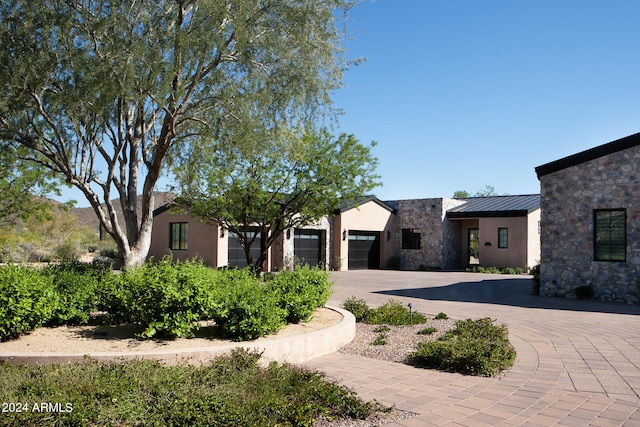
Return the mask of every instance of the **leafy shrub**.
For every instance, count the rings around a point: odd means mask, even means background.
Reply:
[[[435,317],[435,319],[440,320],[444,320],[448,319],[448,315],[446,313],[440,312]]]
[[[533,283],[532,288],[532,294],[535,295],[540,295],[540,273],[541,275],[540,268],[541,268],[540,264],[538,264],[531,268],[530,272],[533,277],[532,278]]]
[[[56,425],[65,426],[135,426],[139,425],[162,426],[310,426],[318,417],[364,419],[375,411],[385,412],[390,409],[373,402],[365,402],[345,387],[328,381],[323,374],[287,364],[272,363],[267,368],[258,365],[259,355],[242,350],[235,350],[228,356],[218,358],[202,366],[177,365],[169,366],[147,360],[108,363],[89,360],[85,363],[32,366],[0,364],[0,400],[4,402],[71,402],[73,410],[55,414],[33,411],[3,415],[2,425],[11,427]]]
[[[219,293],[220,301],[212,311],[210,316],[223,331],[231,337],[240,341],[254,339],[278,331],[285,322],[287,311],[280,306],[280,298],[265,285],[256,280],[254,276],[247,270],[229,270],[222,276],[226,282],[221,284]]]
[[[57,294],[53,284],[52,277],[35,269],[10,265],[0,269],[0,341],[4,341],[33,330],[49,321],[58,306]]]
[[[58,295],[59,303],[48,324],[58,325],[65,324],[69,325],[78,324],[85,324],[89,321],[90,313],[97,309],[97,291],[104,278],[109,271],[103,268],[75,261],[70,263],[47,267],[41,271],[52,277],[54,287]]]
[[[432,327],[428,327],[418,331],[417,334],[424,335],[431,335],[437,332],[439,330],[436,328]]]
[[[508,341],[508,331],[505,325],[495,326],[492,319],[486,318],[475,321],[470,319],[456,322],[456,328],[450,331],[437,341],[423,342],[419,344],[416,351],[411,354],[411,359],[416,365],[443,370],[460,372],[466,374],[488,376],[493,376],[513,365],[516,355],[515,351]]]
[[[387,268],[393,270],[400,270],[400,268],[401,258],[397,255],[395,255],[390,257],[387,261]]]
[[[376,338],[372,343],[372,345],[379,346],[386,345],[387,343],[386,338],[387,340],[387,335],[383,333],[379,333]]]
[[[199,262],[172,263],[169,259],[156,263],[147,263],[136,269],[124,271],[119,275],[110,275],[103,289],[104,308],[108,311],[112,321],[141,324],[145,329],[141,336],[146,338],[158,335],[165,335],[171,337],[191,337],[199,327],[198,321],[202,320],[217,307],[218,302],[214,285],[221,275]]]
[[[267,292],[271,292],[275,294],[279,301],[279,306],[286,311],[286,318],[287,322],[297,323],[301,321],[308,321],[317,308],[324,306],[331,294],[331,285],[327,272],[317,267],[311,268],[305,265],[293,271],[283,271],[278,274],[267,282]]]
[[[350,312],[355,316],[356,322],[362,322],[366,319],[370,309],[365,300],[361,299],[357,299],[353,296],[342,302],[342,308]]]
[[[585,286],[580,286],[575,288],[575,293],[577,298],[580,299],[589,299],[593,298],[595,292],[594,291],[594,287],[591,285],[583,285]]]
[[[368,312],[365,321],[366,323],[375,324],[400,325],[408,325],[412,322],[416,324],[426,323],[426,318],[423,314],[416,312],[410,313],[409,309],[404,306],[401,302],[391,299],[385,304]]]

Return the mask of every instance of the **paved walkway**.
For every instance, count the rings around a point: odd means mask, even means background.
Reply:
[[[412,304],[415,310],[431,315],[443,312],[456,319],[490,317],[508,325],[511,341],[518,353],[515,366],[499,378],[472,377],[417,368],[404,365],[336,353],[313,360],[305,365],[325,371],[328,376],[353,389],[364,399],[375,399],[385,404],[394,404],[401,409],[416,412],[418,416],[390,425],[395,426],[429,426],[433,425],[464,426],[640,426],[640,307],[531,296],[531,279],[522,277],[460,273],[370,271],[333,272],[335,283],[331,304],[338,306],[351,295],[364,299],[373,307],[383,304],[391,297]]]

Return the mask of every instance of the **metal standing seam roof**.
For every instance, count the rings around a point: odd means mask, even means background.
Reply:
[[[540,195],[537,194],[533,195],[501,196],[477,197],[465,199],[466,203],[455,207],[447,211],[447,217],[451,219],[489,217],[513,217],[526,216],[530,213],[540,208]]]

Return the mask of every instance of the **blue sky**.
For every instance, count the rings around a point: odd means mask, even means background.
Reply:
[[[366,57],[368,61],[344,74],[346,87],[334,96],[335,104],[346,111],[340,119],[340,131],[354,134],[363,142],[378,141],[375,153],[380,161],[379,172],[385,185],[374,192],[382,199],[449,197],[458,189],[473,193],[491,184],[498,194],[530,194],[540,192],[534,167],[640,131],[640,27],[637,20],[640,15],[640,1],[542,0],[533,1],[419,0],[379,0],[362,2],[350,15],[349,26],[353,39],[346,43],[349,58]]]
[[[540,192],[534,167],[640,131],[640,0],[540,0],[532,1],[502,0],[365,0],[353,10],[349,18],[350,39],[345,44],[348,58],[366,57],[368,61],[344,73],[346,87],[334,95],[336,107],[343,109],[336,132],[352,133],[363,142],[378,141],[374,152],[381,162],[378,170],[384,184],[374,193],[383,200],[408,198],[449,197],[457,190],[467,190],[472,194],[488,185],[493,186],[498,194],[530,194]],[[63,199],[76,198],[78,207],[89,205],[77,192],[65,191]]]

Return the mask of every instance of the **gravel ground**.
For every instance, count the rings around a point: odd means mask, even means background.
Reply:
[[[451,319],[443,319],[437,320],[429,316],[427,323],[410,326],[387,326],[390,330],[382,332],[375,332],[382,326],[360,323],[356,323],[356,334],[354,340],[338,351],[343,353],[399,363],[407,363],[410,353],[414,351],[419,342],[435,340],[454,327],[456,321]],[[388,413],[379,412],[365,420],[354,420],[342,419],[329,422],[323,419],[317,421],[313,427],[373,427],[395,422],[399,420],[413,417],[415,413],[394,409]],[[416,333],[428,327],[432,327],[438,330],[429,336]],[[373,343],[380,334],[385,334],[386,345],[374,345]]]

